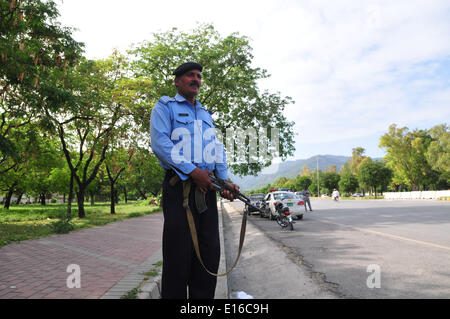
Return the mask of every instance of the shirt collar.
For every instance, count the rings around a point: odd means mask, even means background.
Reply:
[[[190,104],[191,105],[186,99],[187,98],[185,98],[178,93],[177,94],[175,97],[175,100],[180,103],[186,102]],[[196,101],[196,105],[194,106],[205,109],[197,99]]]

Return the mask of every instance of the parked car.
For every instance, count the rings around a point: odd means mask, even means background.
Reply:
[[[360,193],[355,193],[351,195],[353,196],[351,197],[364,197],[364,195]]]
[[[304,207],[304,203],[303,198],[300,198],[292,192],[282,191],[274,191],[266,195],[265,199],[266,211],[268,216],[270,220],[276,219],[277,214],[275,206],[278,201],[282,202],[284,206],[288,207],[293,216],[297,217],[299,219],[303,218]]]
[[[253,205],[259,208],[264,200],[264,196],[266,196],[262,193],[257,193],[249,195],[250,200]],[[256,212],[259,213],[259,211],[251,207],[246,204],[244,209],[250,216],[252,212]]]
[[[328,194],[323,194],[319,197],[329,197]]]
[[[294,194],[298,197],[303,199],[304,196],[303,196],[302,192],[295,192]]]

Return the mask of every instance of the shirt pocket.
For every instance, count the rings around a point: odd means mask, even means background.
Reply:
[[[177,116],[175,119],[175,126],[178,127],[187,127],[185,128],[192,126],[192,124],[194,120],[192,117],[188,116]]]

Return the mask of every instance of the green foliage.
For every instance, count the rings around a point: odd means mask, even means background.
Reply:
[[[124,295],[119,298],[122,299],[137,299],[137,295],[142,291],[138,288],[133,288]]]
[[[377,189],[382,191],[387,189],[387,185],[390,183],[392,176],[392,170],[383,163],[370,160],[363,162],[359,168],[358,177],[359,185],[367,187],[371,187],[375,192],[375,198]]]
[[[442,166],[445,167],[448,156],[445,152],[448,148],[446,141],[448,137],[446,126],[436,127],[433,130],[435,141],[427,130],[415,130],[410,133],[407,127],[399,128],[394,124],[389,127],[389,131],[380,138],[379,146],[385,148],[387,153],[385,160],[387,164],[394,171],[394,179],[396,183],[400,184],[404,183],[409,184],[412,190],[424,189],[429,183],[429,178],[432,174],[432,166],[438,168]],[[434,141],[432,151],[438,152],[432,156],[428,149]],[[439,136],[442,136],[442,143],[435,139]],[[435,159],[437,164],[432,164],[428,161]]]
[[[312,179],[308,176],[301,176],[297,178],[295,182],[295,189],[299,191],[306,189],[310,188],[309,187],[312,183]]]
[[[343,192],[348,193],[354,193],[358,187],[359,186],[357,176],[351,173],[351,171],[346,173],[342,174],[341,178],[338,185],[339,185],[339,189]]]
[[[431,135],[432,139],[426,153],[426,157],[432,168],[437,171],[450,172],[450,132],[449,127],[445,124],[435,126],[429,130],[429,134]]]
[[[61,234],[65,234],[70,232],[75,229],[75,227],[71,222],[71,218],[70,214],[68,217],[67,215],[63,217],[58,221],[54,222],[51,223],[51,227],[54,233]]]
[[[339,174],[335,172],[328,172],[323,174],[323,181],[322,179],[323,186],[327,189],[329,194],[332,193],[333,189],[336,188],[336,190],[339,186],[339,184],[340,178],[341,178]]]
[[[153,85],[148,90],[147,98],[155,103],[162,95],[174,96],[177,92],[174,86],[172,71],[179,65],[187,61],[196,61],[204,66],[203,74],[203,85],[198,100],[210,110],[215,113],[214,118],[216,128],[222,132],[224,144],[227,139],[239,143],[240,134],[227,135],[226,129],[251,128],[258,132],[260,128],[268,128],[267,135],[270,141],[274,140],[269,128],[277,128],[279,132],[279,155],[283,160],[294,152],[294,142],[293,123],[288,121],[282,113],[286,106],[292,102],[291,97],[281,97],[279,93],[259,92],[257,81],[269,77],[267,71],[253,66],[253,57],[249,39],[235,32],[223,38],[219,34],[212,25],[201,25],[190,33],[181,32],[175,28],[167,32],[153,34],[153,40],[144,42],[129,52],[134,55],[133,69],[136,78],[148,78]],[[255,174],[265,167],[271,164],[273,154],[259,154],[259,160],[254,162],[247,156],[242,157],[243,162],[233,161],[235,153],[231,146],[227,150],[229,166],[233,172],[240,175]],[[149,107],[141,117],[143,122],[139,123],[144,131],[148,133],[148,120],[151,111]],[[248,150],[249,138],[243,141],[246,152]]]

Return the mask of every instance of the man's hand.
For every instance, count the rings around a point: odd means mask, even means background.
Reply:
[[[234,200],[234,196],[233,193],[228,190],[223,190],[225,191],[220,192],[220,195],[224,198],[228,199],[228,200],[232,201]],[[237,192],[239,192],[239,186],[235,184],[229,183],[231,182],[226,182],[229,186]]]
[[[195,168],[190,174],[190,175],[198,188],[200,189],[200,191],[204,194],[208,191],[214,189],[214,188],[209,177],[209,175],[213,175],[213,172],[212,172],[208,170],[204,170],[197,168]]]

